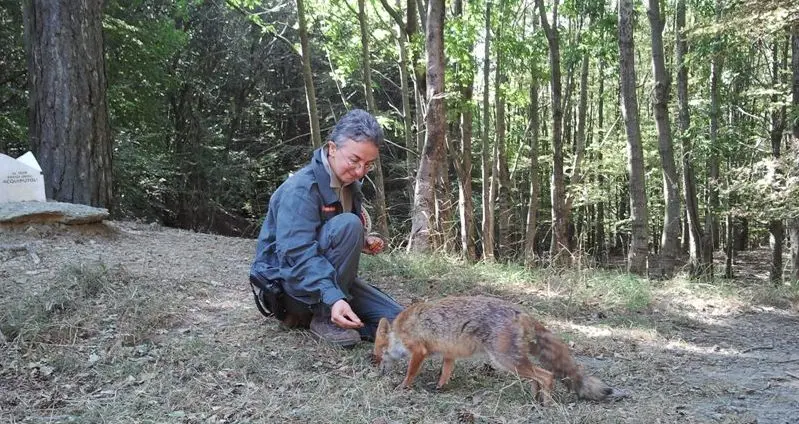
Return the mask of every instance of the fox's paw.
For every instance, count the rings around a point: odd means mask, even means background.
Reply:
[[[380,366],[382,360],[383,359],[371,352],[368,354],[368,359],[370,363],[374,366]]]
[[[547,390],[539,390],[535,395],[535,400],[543,406],[551,406],[554,402],[551,392]]]
[[[410,388],[404,381],[397,385],[394,390],[397,391],[402,391],[409,390]]]

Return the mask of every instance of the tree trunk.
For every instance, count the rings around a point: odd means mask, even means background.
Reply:
[[[454,149],[453,145],[454,141],[457,137],[448,130],[450,126],[445,123],[445,137],[444,141],[445,145],[437,173],[436,192],[436,209],[434,233],[435,237],[435,245],[440,247],[445,252],[449,253],[453,252],[456,238],[453,225],[454,219],[454,211],[455,203],[450,181],[448,153],[450,148]]]
[[[474,215],[474,206],[472,196],[472,123],[473,115],[471,104],[473,93],[473,74],[468,83],[460,84],[458,88],[462,98],[462,104],[460,114],[460,148],[455,159],[455,166],[458,174],[460,231],[461,253],[469,262],[476,259]],[[455,17],[463,18],[462,0],[454,0]],[[461,63],[455,66],[461,67]],[[474,47],[470,46],[469,51]]]
[[[607,258],[606,252],[605,229],[604,219],[605,201],[599,201],[596,207],[596,212],[595,249],[594,256],[596,261],[601,264],[605,263]],[[599,62],[599,68],[598,72],[599,78],[597,116],[598,139],[600,143],[604,143],[605,136],[604,123],[604,76],[605,62],[600,57]],[[600,173],[597,178],[597,183],[601,188],[604,184],[604,176]],[[601,149],[597,149],[597,161],[602,161],[602,156]]]
[[[511,253],[511,211],[509,175],[505,150],[506,136],[505,106],[505,95],[502,87],[503,77],[501,65],[501,52],[497,48],[497,55],[495,81],[496,135],[494,150],[494,174],[492,178],[492,187],[495,187],[494,193],[491,197],[498,205],[498,232],[499,238],[498,249],[500,256],[510,257]]]
[[[668,104],[670,96],[670,78],[666,70],[662,35],[664,23],[660,15],[659,0],[647,0],[647,13],[651,28],[652,60],[655,85],[652,94],[652,99],[654,114],[658,135],[658,143],[663,175],[663,186],[665,209],[659,261],[660,277],[672,278],[679,253],[680,223],[680,203],[677,172],[674,159],[672,135],[669,119]]]
[[[587,52],[583,57],[581,62],[580,85],[580,90],[578,104],[576,140],[572,165],[572,176],[570,184],[577,186],[582,182],[582,177],[581,168],[584,157],[586,144],[586,122],[588,98],[589,56]],[[566,210],[571,211],[576,192],[567,196]]]
[[[718,220],[719,200],[718,189],[719,179],[718,132],[720,116],[719,94],[720,86],[720,79],[723,67],[723,58],[719,52],[713,52],[710,67],[710,94],[711,98],[709,154],[707,161],[707,177],[705,195],[705,223],[702,241],[702,260],[703,270],[702,275],[707,278],[712,278],[714,272],[713,255],[718,235]],[[716,10],[717,18],[721,18],[721,0],[716,0]]]
[[[316,98],[311,65],[311,55],[309,43],[305,15],[304,0],[296,0],[300,41],[302,58],[303,73],[303,77],[306,95],[306,101],[309,118],[312,144],[314,148],[319,148],[322,144],[319,121],[317,109]]]
[[[689,263],[689,274],[693,277],[698,277],[703,270],[701,245],[702,235],[699,219],[696,189],[696,181],[693,169],[692,150],[692,142],[689,134],[690,126],[690,119],[688,99],[688,69],[685,57],[687,53],[686,35],[684,31],[685,23],[685,0],[678,0],[676,11],[676,31],[675,60],[677,67],[678,126],[681,140],[683,173],[682,177],[685,196],[686,224],[688,229]]]
[[[536,253],[537,217],[540,191],[539,168],[538,158],[539,150],[539,128],[540,124],[539,119],[539,88],[537,70],[533,64],[532,83],[530,90],[530,126],[531,130],[530,139],[530,185],[525,232],[525,264],[529,266],[533,265],[536,260]]]
[[[792,102],[794,111],[799,110],[799,23],[793,23],[792,28],[791,42],[792,48]],[[790,278],[794,284],[799,282],[799,216],[795,215],[789,222],[789,235],[791,246],[791,267]],[[792,129],[792,146],[795,155],[799,153],[799,118],[794,117]]]
[[[734,218],[732,212],[728,212],[725,221],[725,232],[726,238],[725,243],[725,257],[724,278],[731,279],[733,278],[734,251]]]
[[[768,227],[770,235],[769,240],[772,251],[772,263],[770,268],[769,279],[775,285],[781,284],[782,276],[783,260],[782,256],[783,250],[783,241],[785,230],[782,217],[775,217],[770,222]],[[772,150],[772,156],[778,164],[781,156],[781,147],[782,137],[786,124],[786,108],[784,106],[777,108],[771,112],[770,133],[770,138]],[[781,80],[780,75],[786,64],[782,63],[779,56],[779,42],[775,40],[772,55],[772,86],[777,87]],[[771,96],[771,104],[778,104],[780,100],[779,95],[775,94]],[[783,171],[778,168],[778,173]]]
[[[707,177],[705,193],[705,222],[702,240],[702,257],[703,270],[702,275],[707,278],[712,278],[714,272],[713,255],[715,247],[715,236],[718,205],[718,192],[717,188],[719,173],[718,156],[717,152],[718,146],[719,108],[719,82],[722,65],[721,57],[715,56],[711,61],[710,83],[711,101],[710,126],[710,152],[707,161]]]
[[[361,33],[363,77],[364,90],[368,109],[371,114],[375,115],[377,110],[374,98],[371,80],[371,72],[368,24],[364,0],[358,0],[360,29]],[[379,155],[374,164],[374,174],[375,194],[374,209],[376,220],[374,229],[384,237],[390,237],[387,218],[383,170]]]
[[[490,64],[491,22],[491,2],[486,2],[485,17],[485,21],[486,27],[483,75],[484,76],[483,93],[483,117],[481,163],[482,171],[481,177],[482,185],[482,259],[488,261],[493,261],[495,258],[494,245],[494,213],[492,197],[490,192],[491,180],[491,158],[489,154],[489,125],[490,107],[489,98]]]
[[[619,0],[619,24],[620,76],[620,91],[622,112],[626,126],[630,199],[631,233],[630,249],[628,253],[628,272],[640,275],[645,275],[647,270],[648,248],[648,227],[645,176],[642,145],[640,135],[640,126],[638,116],[638,106],[636,90],[636,78],[634,57],[635,53],[633,35],[633,15],[634,11],[632,0]]]
[[[429,101],[426,122],[427,129],[424,146],[416,179],[416,185],[412,215],[412,226],[407,250],[419,252],[429,252],[435,247],[431,245],[431,231],[436,225],[431,221],[435,215],[435,183],[442,159],[446,134],[446,120],[444,98],[444,48],[443,44],[444,0],[430,0],[428,4],[426,39],[427,61],[427,97]]]
[[[552,25],[549,23],[542,0],[536,0],[542,24],[548,41],[551,76],[552,139],[553,162],[551,182],[552,236],[550,247],[551,260],[553,265],[568,265],[572,259],[568,248],[568,219],[565,201],[565,185],[563,163],[562,116],[562,88],[560,64],[560,52],[557,9],[559,0],[554,0]]]
[[[66,0],[25,0],[24,5],[24,26],[28,68],[29,110],[29,140],[43,173],[47,198],[65,202],[112,208],[112,142],[106,95],[107,84],[103,45],[103,2],[99,0],[72,1]]]
[[[385,9],[392,17],[398,28],[398,34],[397,41],[400,61],[399,66],[400,83],[402,107],[403,134],[406,158],[407,186],[408,197],[412,199],[414,188],[414,175],[413,171],[418,160],[418,150],[412,132],[413,120],[413,112],[410,101],[410,88],[408,66],[409,66],[408,59],[407,45],[409,40],[405,24],[401,16],[394,8],[389,5],[387,0],[380,0]]]

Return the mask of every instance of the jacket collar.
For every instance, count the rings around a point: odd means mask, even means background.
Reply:
[[[322,155],[326,154],[326,150],[323,146],[314,151],[311,164],[318,187],[324,202],[327,205],[335,203],[339,200],[337,195],[330,186],[331,178],[322,161]],[[352,206],[360,208],[360,202],[362,198],[362,194],[361,189],[362,185],[361,181],[356,181],[349,185],[352,189],[353,199],[357,200],[358,204]]]

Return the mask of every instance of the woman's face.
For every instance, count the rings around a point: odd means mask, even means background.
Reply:
[[[374,143],[367,141],[357,142],[350,140],[346,140],[339,148],[333,141],[328,141],[328,160],[331,170],[343,185],[347,185],[363,178],[373,167],[374,161],[378,158],[379,152],[378,148]]]

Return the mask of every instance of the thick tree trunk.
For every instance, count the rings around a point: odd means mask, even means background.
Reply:
[[[640,275],[645,275],[647,270],[648,248],[648,227],[645,177],[642,145],[640,135],[640,126],[638,116],[638,104],[636,91],[636,78],[634,57],[635,53],[633,37],[633,15],[634,11],[632,0],[619,0],[619,33],[621,106],[626,127],[627,139],[628,167],[629,176],[631,225],[632,229],[630,247],[628,254],[628,272]]]
[[[568,249],[568,218],[565,200],[565,189],[562,126],[562,88],[560,64],[560,52],[557,9],[559,0],[554,0],[552,26],[548,20],[545,8],[542,0],[536,0],[540,15],[541,22],[548,40],[551,75],[550,85],[551,89],[552,129],[552,143],[553,159],[551,183],[552,223],[552,237],[550,247],[551,260],[553,265],[568,265],[571,261],[571,255]]]
[[[799,22],[792,24],[791,44],[792,48],[792,102],[794,111],[799,110]],[[794,283],[799,282],[799,216],[795,216],[788,222],[790,223],[788,231],[791,245],[791,267],[790,278]],[[799,118],[794,117],[792,131],[792,146],[795,155],[799,153]]]
[[[701,248],[702,232],[699,219],[697,195],[696,190],[696,181],[693,169],[692,150],[692,142],[689,134],[690,124],[690,119],[688,99],[688,68],[686,63],[687,45],[685,31],[685,0],[678,0],[676,11],[676,29],[675,60],[677,68],[678,125],[681,140],[683,173],[682,177],[684,193],[689,252],[689,272],[692,277],[698,277],[702,270],[702,253]]]
[[[486,31],[484,47],[484,59],[483,74],[484,78],[483,91],[483,117],[481,163],[482,171],[481,175],[482,187],[482,259],[488,261],[495,260],[494,243],[494,217],[493,200],[490,189],[492,183],[491,178],[492,161],[489,152],[489,143],[490,105],[489,98],[490,64],[491,20],[491,2],[486,2],[485,17]]]
[[[417,176],[412,215],[412,226],[407,250],[422,252],[429,252],[435,247],[431,243],[431,230],[436,227],[433,221],[435,214],[435,183],[443,156],[446,133],[446,120],[444,98],[444,51],[443,44],[444,0],[430,0],[428,6],[426,40],[427,58],[427,97],[429,101],[426,123],[427,129],[424,147]]]
[[[680,223],[680,198],[678,184],[678,176],[674,159],[673,144],[669,117],[668,104],[670,96],[670,78],[666,70],[662,35],[664,23],[660,15],[659,0],[648,0],[647,7],[647,13],[651,28],[652,60],[655,85],[652,94],[653,109],[658,135],[658,143],[663,175],[664,209],[664,220],[659,258],[659,268],[662,277],[669,278],[673,275],[679,253]]]
[[[371,80],[371,70],[368,26],[367,17],[364,0],[358,0],[359,12],[359,20],[361,33],[363,77],[364,91],[369,112],[374,115],[377,113],[373,92]],[[390,237],[386,207],[386,202],[384,186],[384,177],[380,156],[374,162],[374,170],[375,198],[374,202],[375,222],[375,230],[384,237]]]
[[[102,33],[103,5],[102,0],[25,0],[23,14],[28,67],[29,111],[29,141],[43,171],[47,199],[112,208],[112,141],[106,95],[107,86]]]
[[[312,144],[314,148],[319,148],[322,144],[316,98],[311,65],[311,56],[305,16],[304,0],[296,0],[297,6],[299,33],[301,49],[303,70],[303,78],[306,95],[306,101],[309,118]]]

